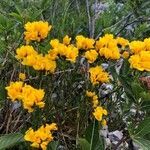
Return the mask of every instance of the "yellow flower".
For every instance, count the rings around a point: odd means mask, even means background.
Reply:
[[[78,50],[79,49],[73,46],[74,45],[69,45],[66,50],[66,52],[64,56],[66,56],[66,59],[74,63],[75,63],[77,57],[79,52]]]
[[[98,52],[97,54],[96,50],[90,50],[86,52],[85,53],[85,58],[87,59],[89,63],[93,63],[97,58],[98,56]]]
[[[36,41],[40,42],[39,41],[46,38],[47,36],[49,31],[51,30],[52,26],[47,23],[49,22],[38,21],[34,21],[36,22],[27,22],[24,27],[26,31],[24,32],[26,43],[27,41],[27,45],[30,41]]]
[[[107,124],[107,122],[104,118],[102,121],[102,125],[104,128]]]
[[[145,47],[147,51],[150,51],[150,38],[146,38],[145,40],[144,38]]]
[[[86,92],[86,96],[89,97],[93,97],[95,94],[95,92],[87,91]]]
[[[129,52],[128,51],[124,51],[122,55],[123,58],[127,59],[129,56]]]
[[[11,81],[10,86],[6,87],[6,89],[8,93],[9,98],[13,101],[18,100],[22,101],[24,109],[26,109],[29,111],[27,112],[32,112],[34,110],[33,107],[34,106],[38,106],[39,108],[43,108],[45,104],[43,101],[44,95],[45,94],[44,90],[40,89],[36,89],[27,84],[23,85],[23,82],[19,81],[20,82],[12,82]]]
[[[103,70],[101,66],[95,66],[97,67],[93,67],[89,69],[90,75],[90,79],[93,85],[101,83],[105,83],[109,82],[109,74]]]
[[[133,68],[138,69],[140,71],[145,71],[143,70],[148,71],[150,71],[150,51],[140,51],[142,52],[137,53],[139,54],[133,55],[129,58],[130,67]]]
[[[31,142],[31,146],[37,148],[42,148],[40,149],[45,150],[47,149],[47,145],[53,140],[52,131],[57,130],[57,127],[55,123],[53,123],[49,125],[47,123],[45,127],[42,125],[39,129],[35,131],[31,128],[28,128],[30,129],[26,131],[24,138],[25,140]]]
[[[121,37],[117,37],[116,41],[117,39],[117,44],[118,44],[123,48],[125,48],[129,43],[129,41]]]
[[[57,47],[59,44],[59,40],[58,39],[54,39],[50,41],[50,46],[51,44],[52,48],[57,48]]]
[[[22,96],[23,107],[29,111],[27,112],[32,112],[33,110],[33,106],[35,105],[39,107],[39,108],[43,108],[45,105],[46,104],[42,101],[44,97],[45,92],[43,91],[45,90],[39,89],[35,89],[29,85],[28,85],[24,84],[26,85],[22,88],[22,92],[21,96]]]
[[[23,59],[27,57],[28,56],[33,55],[37,55],[37,53],[32,46],[26,45],[28,46],[22,46],[16,50],[17,55],[16,56],[17,59]]]
[[[130,48],[132,53],[137,54],[141,51],[145,51],[146,50],[145,43],[141,41],[132,41],[129,45]]]
[[[79,35],[77,36],[76,37],[76,45],[78,49],[82,49],[85,50],[90,49],[95,47],[93,46],[95,42],[95,40],[93,39],[83,37],[85,36]]]
[[[99,38],[99,39],[96,43],[96,48],[99,52],[100,56],[103,56],[107,59],[115,59],[115,60],[120,58],[120,54],[119,49],[117,45],[118,44],[116,39],[114,39],[112,34],[107,34],[103,37]]]
[[[104,47],[107,47],[109,42],[112,40],[113,40],[113,35],[111,34],[105,34],[105,36],[101,37],[100,37],[98,41],[96,41],[96,49],[99,50]],[[116,44],[116,46],[117,46],[117,45]]]
[[[20,99],[23,85],[23,82],[19,81],[20,82],[11,82],[10,85],[5,88],[7,91],[7,93],[9,97],[12,101],[15,101],[16,99]]]
[[[70,39],[68,35],[66,35],[63,39],[63,44],[68,45],[70,44],[71,38]]]
[[[95,108],[93,114],[96,119],[96,120],[101,121],[102,121],[102,119],[103,115],[107,115],[107,111],[101,107],[99,106]]]
[[[26,75],[23,73],[19,73],[19,79],[23,81],[24,80],[26,79]]]

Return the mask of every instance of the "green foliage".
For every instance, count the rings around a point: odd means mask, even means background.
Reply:
[[[22,142],[24,142],[23,135],[20,133],[10,133],[12,134],[8,134],[6,135],[0,136],[0,150],[2,150],[8,148],[9,148]]]

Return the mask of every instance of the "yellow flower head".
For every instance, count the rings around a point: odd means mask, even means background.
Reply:
[[[26,75],[23,73],[19,73],[19,79],[23,81],[26,79]]]
[[[52,141],[53,140],[52,131],[57,130],[57,127],[55,123],[53,123],[49,125],[47,123],[45,127],[42,125],[39,129],[35,131],[32,128],[28,128],[30,129],[26,131],[24,138],[25,140],[31,142],[31,146],[37,148],[41,148],[42,150],[46,150],[47,148],[48,143]]]
[[[97,58],[98,56],[98,52],[97,54],[96,50],[90,50],[86,52],[85,53],[85,58],[87,59],[89,63],[93,63]]]
[[[87,91],[86,92],[86,96],[89,97],[93,97],[95,94],[95,92]]]
[[[117,39],[117,44],[118,44],[123,48],[125,48],[129,43],[129,41],[121,37],[117,37],[116,41]]]
[[[102,125],[104,128],[107,124],[107,122],[104,118],[102,121]]]
[[[101,83],[105,83],[109,82],[109,74],[103,70],[101,66],[95,66],[97,67],[93,67],[89,69],[90,75],[90,79],[93,85]]]
[[[78,49],[82,49],[85,50],[90,49],[95,47],[93,46],[95,42],[95,40],[93,39],[83,37],[85,36],[79,35],[77,36],[76,37],[76,45]]]
[[[119,49],[117,45],[118,44],[116,39],[114,39],[112,34],[107,34],[103,37],[99,38],[99,39],[96,43],[96,48],[99,52],[100,56],[103,56],[107,59],[113,59],[115,60],[120,58],[120,54]]]
[[[26,42],[29,43],[31,41],[36,41],[40,42],[39,41],[46,38],[48,34],[49,31],[51,30],[52,26],[47,23],[49,22],[38,21],[34,21],[36,22],[27,22],[24,27],[26,31],[24,33]]]
[[[68,45],[70,44],[71,39],[67,34],[63,39],[63,44]]]
[[[150,51],[150,38],[146,38],[145,40],[144,38],[145,47],[147,51]]]
[[[102,108],[102,107],[99,106],[95,108],[93,114],[96,119],[96,120],[101,121],[102,121],[102,119],[103,115],[107,115],[107,110]]]
[[[37,53],[32,46],[26,45],[28,46],[22,46],[16,50],[16,55],[17,53],[16,58],[19,59],[24,59],[29,56],[33,55],[33,56],[37,55]]]
[[[150,71],[150,51],[141,51],[141,52],[135,55],[132,55],[129,60],[130,66],[132,68],[138,69],[140,71],[145,71],[143,70],[148,71]]]
[[[129,52],[128,51],[124,51],[122,55],[123,58],[127,59],[129,56]]]
[[[19,81],[20,82],[11,82],[10,85],[5,88],[7,91],[7,93],[9,97],[12,101],[14,101],[18,99],[20,99],[23,85],[23,82]]]
[[[133,42],[129,43],[129,47],[130,47],[132,53],[137,54],[141,51],[145,51],[146,50],[145,43],[141,41],[131,41]]]

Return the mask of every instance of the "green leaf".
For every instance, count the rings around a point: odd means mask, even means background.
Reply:
[[[85,139],[83,138],[79,138],[78,140],[81,150],[90,150],[90,146],[89,142]]]
[[[142,150],[150,150],[150,141],[143,138],[137,137],[139,138],[134,138],[133,140],[141,149]]]
[[[59,142],[57,141],[52,141],[54,142],[50,142],[48,145],[48,148],[46,149],[51,150],[57,150],[57,149]]]
[[[22,16],[14,12],[10,13],[10,16],[14,17],[14,18],[20,22],[24,21],[23,20]]]
[[[1,150],[12,147],[13,146],[19,143],[24,141],[23,136],[21,133],[12,133],[10,134],[4,135],[0,137],[0,150]]]
[[[137,136],[142,137],[147,134],[150,133],[150,117],[146,118],[139,124],[139,125],[137,129],[136,128],[134,133],[136,134],[133,136]]]
[[[94,123],[90,124],[86,131],[85,137],[88,142],[89,142],[90,146],[90,150],[99,150],[99,149],[103,150],[104,148],[104,147],[103,143],[102,138],[99,133],[98,121],[95,121],[94,119]]]

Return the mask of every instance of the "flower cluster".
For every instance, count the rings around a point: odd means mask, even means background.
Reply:
[[[143,70],[148,71],[150,71],[150,51],[141,51],[140,53],[133,55],[129,58],[129,60],[131,68],[133,68],[137,69],[141,71],[145,71]]]
[[[88,61],[90,63],[96,62],[94,61],[98,58],[98,54],[96,50],[88,50],[90,51],[86,51],[84,56]]]
[[[86,96],[90,98],[92,102],[94,110],[93,114],[96,120],[101,121],[102,125],[105,126],[107,125],[105,124],[107,124],[105,119],[103,119],[103,115],[107,116],[105,115],[107,115],[107,110],[102,108],[102,107],[97,105],[99,105],[98,96],[94,93],[96,92],[86,91]]]
[[[123,43],[121,38],[121,40],[117,40],[115,39],[114,38],[112,34],[107,34],[103,37],[100,37],[98,41],[96,43],[96,47],[97,51],[99,51],[100,56],[103,56],[107,59],[115,59],[113,60],[118,59],[120,58],[120,54],[118,46],[118,44],[121,44],[122,46],[126,46],[126,41],[124,45],[124,41]]]
[[[145,41],[132,41],[129,45],[131,51],[133,55],[129,58],[130,67],[133,68],[134,68],[140,71],[150,71],[150,38],[146,38],[146,39],[143,40]]]
[[[45,70],[51,73],[53,73],[55,70],[56,66],[56,62],[52,60],[52,59],[49,54],[47,54],[44,56],[41,54],[37,54],[39,53],[35,50],[34,49],[32,46],[26,45],[27,46],[22,46],[16,50],[17,55],[16,56],[17,59],[22,61],[23,66],[24,65],[31,66],[36,70]]]
[[[100,106],[99,106],[95,108],[93,113],[94,117],[99,121],[103,121],[102,120],[104,114],[106,117],[107,114],[107,110]]]
[[[40,89],[36,89],[29,85],[25,84],[21,81],[17,81],[19,82],[11,82],[9,86],[7,87],[6,88],[6,89],[8,93],[9,98],[13,101],[19,100],[20,101],[23,103],[23,107],[29,111],[27,112],[32,112],[34,110],[33,107],[34,106],[38,106],[39,108],[43,108],[45,104],[43,101],[42,102],[45,93],[44,90]]]
[[[94,48],[94,46],[95,40],[93,39],[87,38],[81,35],[77,35],[79,36],[76,36],[76,45],[78,49],[82,50],[86,50]]]
[[[95,66],[97,67],[91,67],[89,70],[90,75],[90,79],[93,85],[101,83],[108,83],[109,81],[109,74],[103,70],[104,69],[100,66]]]
[[[98,97],[95,92],[87,91],[86,92],[86,96],[90,98],[92,102],[94,108],[97,107],[98,103],[99,103],[98,98]]]
[[[26,131],[24,138],[25,140],[30,142],[32,143],[31,146],[39,149],[46,150],[47,148],[48,143],[52,141],[53,140],[52,131],[57,130],[57,127],[55,123],[51,123],[53,124],[48,125],[50,124],[46,124],[46,126],[44,126],[42,125],[39,129],[35,131],[31,128],[28,128],[30,129]]]
[[[19,79],[23,81],[26,79],[26,75],[23,73],[19,73]]]
[[[49,52],[49,54],[55,57],[55,58],[59,58],[57,57],[60,56],[67,58],[65,59],[71,62],[74,63],[75,63],[77,57],[79,52],[78,53],[78,48],[76,48],[73,44],[69,44],[71,39],[72,38],[70,38],[67,36],[66,35],[63,39],[63,43],[62,43],[57,39],[52,40],[50,41],[50,45],[51,45],[53,49],[52,48]]]
[[[40,42],[39,41],[46,38],[48,34],[48,33],[51,29],[52,26],[47,23],[49,22],[38,21],[34,21],[36,22],[27,22],[24,27],[26,31],[24,33],[26,42],[29,43],[31,41],[36,41]]]

